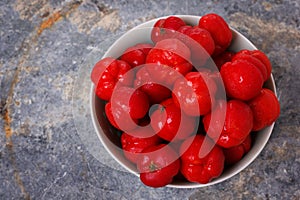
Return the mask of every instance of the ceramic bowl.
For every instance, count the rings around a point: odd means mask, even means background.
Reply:
[[[136,166],[126,159],[122,153],[119,135],[115,131],[111,126],[105,117],[105,113],[104,108],[105,102],[99,99],[94,92],[94,86],[92,83],[90,93],[90,106],[94,127],[97,134],[103,145],[109,154],[122,166],[129,172],[139,176]],[[237,174],[247,167],[258,156],[265,146],[268,141],[273,129],[274,123],[272,125],[262,130],[254,136],[251,150],[237,163],[223,171],[222,175],[206,184],[193,183],[186,181],[176,179],[166,187],[185,188],[195,188],[209,186],[226,180]],[[157,18],[139,25],[124,34],[114,42],[106,52],[103,57],[119,57],[125,49],[137,43],[144,43],[146,42],[151,43],[150,32],[154,24],[159,18]],[[257,49],[249,40],[235,29],[231,28],[233,35],[233,39],[229,49],[235,52],[244,49],[252,50]],[[181,18],[187,23],[192,25],[196,25],[200,18],[199,16],[183,15],[175,15]],[[264,87],[269,88],[276,93],[275,83],[272,74],[270,79],[266,81]],[[166,18],[166,16],[160,18]]]

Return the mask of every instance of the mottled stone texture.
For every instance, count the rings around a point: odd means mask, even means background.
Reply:
[[[119,1],[99,0],[30,1],[18,0],[5,0],[0,2],[0,116],[0,199],[300,199],[299,173],[300,169],[300,115],[299,99],[300,83],[300,1],[294,0],[205,1],[123,0]],[[88,104],[89,87],[90,87],[89,76],[93,61],[101,57],[112,41],[124,32],[141,23],[159,16],[177,14],[202,15],[209,12],[215,12],[221,15],[235,28],[241,32],[270,57],[273,67],[273,72],[281,105],[281,115],[276,124],[272,136],[263,151],[253,163],[240,173],[227,181],[210,187],[195,189],[175,189],[171,188],[151,189],[141,184],[137,177],[123,170],[108,156],[95,135],[91,122]]]

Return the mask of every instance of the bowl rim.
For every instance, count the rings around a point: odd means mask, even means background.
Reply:
[[[186,184],[176,184],[172,183],[165,186],[167,187],[188,189],[189,188],[198,188],[205,187],[219,183],[229,179],[236,175],[242,171],[246,168],[255,160],[265,147],[270,138],[271,134],[272,134],[275,122],[274,121],[271,125],[263,129],[266,133],[264,139],[260,144],[258,149],[252,155],[247,157],[252,148],[252,146],[250,150],[238,163],[244,160],[244,164],[239,164],[243,166],[234,167],[238,169],[231,169],[234,171],[226,175],[222,175],[208,183],[204,184],[197,183],[191,182],[186,182]],[[119,158],[113,153],[108,145],[105,140],[109,139],[103,133],[103,132],[97,118],[95,102],[97,97],[94,91],[95,85],[91,83],[89,99],[90,104],[90,108],[92,120],[93,125],[98,137],[105,149],[116,162],[129,172],[139,177],[139,172],[135,171],[129,167]],[[116,40],[113,43],[106,51],[101,59],[102,59],[108,56],[109,52],[111,52],[119,42],[123,40],[126,35],[130,34],[138,29],[151,28],[157,20],[166,18],[170,16],[176,16],[186,21],[194,20],[195,21],[199,20],[202,16],[190,15],[166,15],[145,22],[140,24],[129,30],[123,34]],[[257,48],[251,41],[238,31],[234,28],[229,26],[233,34],[234,34],[241,39],[245,40],[252,49],[253,50],[257,50]],[[272,73],[268,81],[270,85],[271,89],[274,93],[277,97],[276,85]]]

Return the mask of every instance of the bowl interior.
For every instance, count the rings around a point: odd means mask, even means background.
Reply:
[[[104,146],[110,155],[121,165],[130,172],[138,176],[138,172],[134,164],[133,164],[125,158],[122,152],[120,141],[120,133],[115,128],[110,125],[105,116],[104,105],[105,107],[105,102],[99,99],[94,92],[94,86],[92,83],[90,95],[90,104],[93,123],[98,136]],[[254,134],[252,148],[239,162],[232,166],[225,169],[221,176],[206,184],[191,183],[183,180],[176,180],[171,184],[168,185],[169,187],[186,188],[202,187],[215,184],[223,181],[237,174],[251,163],[260,153],[266,144],[271,134],[274,124]],[[103,57],[119,57],[124,50],[137,43],[152,43],[150,36],[151,28],[158,19],[155,19],[144,23],[130,30],[120,37],[106,52]],[[249,40],[233,28],[231,28],[233,35],[233,40],[229,49],[236,52],[243,49],[247,49],[252,50],[257,49]],[[196,25],[200,18],[199,16],[181,15],[176,15],[181,18],[187,23],[192,25]],[[264,87],[269,88],[277,94],[273,77],[272,77],[266,81]],[[166,18],[166,16],[160,18]]]

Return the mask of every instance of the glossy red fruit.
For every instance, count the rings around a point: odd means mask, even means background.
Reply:
[[[127,86],[131,86],[133,82],[134,74],[131,70],[132,67],[126,62],[109,57],[103,59],[96,63],[91,73],[91,79],[92,81],[95,85],[95,92],[98,97],[103,100],[109,101],[110,98],[117,82],[121,83],[123,85]],[[126,73],[126,79],[125,77],[124,79],[125,75]]]
[[[244,52],[246,51],[241,51],[237,53],[233,56],[232,61],[238,60],[242,60],[247,61],[255,65],[260,71],[263,77],[264,81],[266,81],[269,77],[266,66],[258,59],[250,54],[246,53]]]
[[[149,52],[153,47],[153,45],[149,43],[140,43],[126,49],[122,55],[120,59],[126,62],[133,67],[139,66],[146,63],[146,58]]]
[[[129,113],[130,117],[134,119],[139,119],[144,117],[148,111],[149,107],[149,101],[147,95],[139,89],[135,89],[128,87],[121,86],[116,88],[112,96],[111,103],[112,101],[112,110],[117,113],[118,112],[125,112]]]
[[[250,133],[253,127],[253,114],[251,108],[247,104],[242,101],[238,100],[230,100],[227,102],[223,101],[219,101],[216,105],[215,109],[212,111],[215,116],[223,115],[222,106],[226,106],[226,114],[224,122],[218,121],[222,117],[217,117],[213,120],[217,121],[211,121],[211,117],[212,113],[210,113],[204,116],[203,121],[204,126],[205,130],[210,138],[217,142],[217,144],[225,148],[229,148],[235,146],[240,145]],[[215,130],[222,130],[221,133]]]
[[[153,49],[149,53],[146,60],[146,66],[147,70],[152,78],[153,78],[155,82],[163,85],[167,87],[171,87],[177,78],[181,76],[186,74],[192,70],[192,65],[190,62],[191,54],[190,50],[184,43],[177,39],[165,39],[157,43]]]
[[[135,77],[134,84],[135,88],[140,88],[140,90],[144,92],[148,95],[150,104],[155,104],[159,103],[168,98],[171,97],[171,90],[168,88],[162,85],[155,82],[148,72],[146,66],[139,68],[136,74],[136,79]]]
[[[192,134],[195,133],[196,122],[197,122],[196,118],[188,116],[184,113],[180,111],[182,110],[176,106],[172,98],[170,98],[161,103],[158,107],[151,115],[151,125],[154,130],[157,134],[160,137],[165,140],[170,141],[176,141],[181,140],[186,138]]]
[[[258,131],[272,124],[272,123],[276,121],[280,114],[280,104],[277,98],[274,93],[270,90],[265,88],[263,88],[258,96],[257,96],[249,101],[248,103],[253,113],[254,117],[253,131]]]
[[[191,28],[186,30],[185,33],[186,35],[195,41],[205,50],[207,55],[212,55],[212,52],[213,54],[215,48],[215,44],[213,39],[210,33],[206,30],[197,26]],[[193,52],[198,50],[197,46],[193,44],[189,44],[192,46],[190,46],[191,50],[192,50],[192,54],[196,54],[198,52]]]
[[[214,101],[214,96],[216,92],[217,87],[212,77],[210,77],[209,73],[203,72],[190,72],[184,77],[180,78],[175,82],[172,95],[175,100],[176,105],[182,109],[187,115],[194,116],[198,116],[206,114],[210,111],[213,105]]]
[[[138,119],[133,119],[129,117],[127,113],[121,112],[120,115],[116,116],[113,112],[111,106],[111,102],[108,102],[105,106],[105,113],[108,120],[111,125],[116,128],[120,130],[127,131],[128,131],[132,130],[136,128],[138,123]],[[118,124],[116,121],[117,118]],[[119,120],[119,119],[123,119],[124,120]]]
[[[180,18],[175,16],[170,16],[165,19],[161,19],[156,22],[151,32],[151,38],[154,43],[156,43],[164,39],[172,38],[176,36],[177,33],[176,33],[179,28],[186,25],[184,21]]]
[[[213,179],[218,177],[222,174],[224,167],[224,162],[225,158],[222,149],[216,145],[211,141],[204,140],[205,136],[201,135],[195,135],[197,136],[192,136],[186,139],[182,144],[180,148],[181,162],[181,167],[180,171],[188,181],[193,182],[197,182],[203,184],[210,182]],[[199,151],[208,151],[204,157],[201,157]]]
[[[214,13],[210,13],[205,15],[200,18],[198,26],[209,31],[213,38],[215,43],[215,50],[214,55],[217,55],[221,53],[226,50],[229,46],[231,42],[232,38],[232,33],[226,21],[220,16]]]
[[[123,151],[124,154],[127,159],[134,163],[136,163],[138,158],[143,150],[148,147],[160,144],[162,141],[155,133],[153,129],[149,126],[145,126],[147,127],[139,127],[131,131],[125,133],[125,131],[121,136],[121,143]]]
[[[271,75],[272,67],[271,63],[269,59],[265,53],[259,50],[252,50],[251,53],[251,55],[258,59],[266,66],[267,74],[267,80]]]
[[[265,69],[267,73],[266,81],[271,75],[272,67],[271,63],[269,59],[265,53],[259,50],[249,50],[245,49],[243,50],[242,50],[238,53],[250,55],[253,57],[254,57],[259,60],[263,63],[266,69]]]
[[[184,36],[184,38],[182,39],[184,39],[187,32],[188,31],[194,27],[190,25],[183,25],[185,26],[181,26],[177,31],[179,33],[178,36]]]
[[[227,95],[230,97],[242,100],[249,100],[253,98],[258,95],[263,86],[264,80],[260,71],[255,65],[247,61],[243,60],[236,60],[234,61],[225,63],[221,68],[220,72],[223,80]]]
[[[235,54],[234,52],[228,51],[224,51],[224,52],[218,55],[213,57],[213,62],[214,60],[215,64],[219,70],[221,69],[222,65],[226,63],[226,62],[230,62],[234,56]]]
[[[251,147],[252,139],[250,133],[243,142],[239,145],[229,148],[224,148],[223,150],[225,157],[225,164],[227,165],[231,165],[236,163],[242,159],[244,155],[250,151]]]
[[[107,110],[111,112],[106,113],[109,116],[108,118],[113,125],[117,128],[121,130],[126,131],[132,130],[136,125],[135,120],[143,118],[147,114],[149,107],[149,101],[147,95],[143,92],[141,90],[123,86],[115,88],[110,101],[110,109]]]
[[[185,42],[189,47],[191,50],[192,58],[192,62],[194,66],[203,66],[207,60],[213,53],[215,49],[215,44],[213,39],[211,35],[208,31],[197,26],[191,28],[186,30],[185,33],[188,37],[185,41]]]
[[[165,186],[173,181],[174,176],[176,176],[180,169],[180,163],[179,156],[169,145],[161,144],[160,145],[152,146],[147,148],[142,151],[143,154],[139,157],[137,164],[138,171],[140,172],[140,179],[145,185],[156,188]]]

